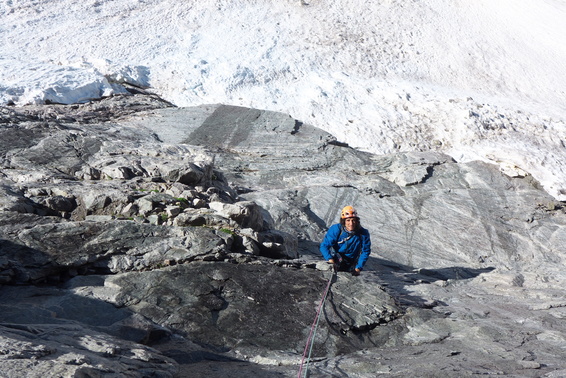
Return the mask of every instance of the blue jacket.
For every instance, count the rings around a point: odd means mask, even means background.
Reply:
[[[320,250],[323,256],[327,260],[332,259],[335,254],[338,253],[345,256],[350,259],[357,260],[355,268],[358,269],[362,269],[366,262],[371,252],[371,242],[369,232],[368,230],[360,226],[358,230],[351,233],[347,231],[339,224],[335,224],[330,227],[325,236],[323,241],[320,246]],[[348,239],[351,234],[352,236]]]

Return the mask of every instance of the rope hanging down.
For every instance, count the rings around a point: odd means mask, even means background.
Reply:
[[[328,282],[318,307],[317,312],[306,343],[299,370],[298,374],[298,378],[307,378],[308,366],[314,342],[316,331],[322,310],[334,276],[337,270],[336,264],[333,267],[333,272]],[[307,362],[304,371],[304,375],[302,375],[305,358]],[[307,350],[308,352],[308,358],[307,355]]]

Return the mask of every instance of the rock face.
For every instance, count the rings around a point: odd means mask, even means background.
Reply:
[[[563,344],[566,337],[563,263],[566,234],[565,204],[554,200],[529,176],[511,177],[482,162],[462,164],[439,153],[408,153],[380,156],[353,150],[327,133],[280,113],[221,105],[177,109],[155,98],[139,95],[112,98],[88,105],[0,108],[0,352],[0,367],[6,376],[161,376],[296,376],[323,290],[331,284],[314,340],[307,373],[311,376],[462,376],[480,374],[545,377],[564,375]],[[372,254],[361,277],[335,272],[319,257],[318,244],[345,204],[355,206],[372,236]]]

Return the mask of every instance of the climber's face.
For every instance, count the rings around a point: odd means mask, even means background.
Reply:
[[[359,224],[359,220],[360,219],[352,217],[354,218],[349,218],[345,219],[345,227],[347,231],[354,231],[358,225]]]

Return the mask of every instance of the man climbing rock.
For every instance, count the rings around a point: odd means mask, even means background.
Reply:
[[[320,246],[320,250],[323,256],[329,263],[333,264],[338,271],[346,271],[350,272],[354,275],[359,275],[371,252],[371,243],[369,231],[361,226],[357,211],[351,206],[347,206],[342,209],[340,223],[332,225],[327,232],[323,241]]]

